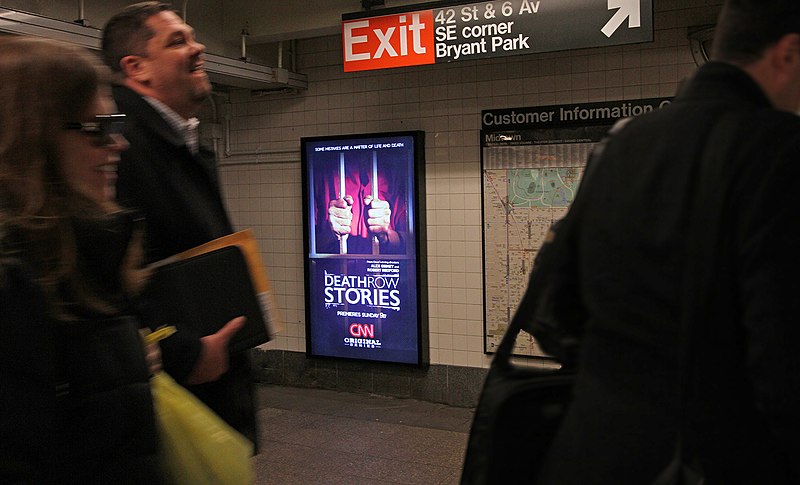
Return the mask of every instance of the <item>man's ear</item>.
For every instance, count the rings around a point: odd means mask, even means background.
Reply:
[[[753,74],[771,100],[774,107],[782,111],[796,112],[800,101],[800,38],[800,34],[790,33],[783,36],[774,44],[765,50],[763,68],[760,74]]]
[[[782,71],[788,68],[792,68],[800,63],[800,34],[794,33],[789,33],[780,38],[774,47],[773,54],[773,65]]]
[[[120,61],[120,67],[122,72],[126,78],[136,81],[143,84],[146,77],[146,67],[141,56],[130,55],[123,57]]]

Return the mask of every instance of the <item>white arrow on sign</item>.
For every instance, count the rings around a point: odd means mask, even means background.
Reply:
[[[627,17],[628,21],[628,28],[640,27],[640,0],[608,0],[608,9],[618,9],[617,11],[601,30],[609,39],[622,24]]]

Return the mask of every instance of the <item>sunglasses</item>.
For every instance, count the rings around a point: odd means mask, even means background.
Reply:
[[[93,138],[93,145],[100,147],[106,147],[114,145],[119,142],[112,135],[120,135],[124,132],[126,115],[121,113],[101,115],[95,115],[94,121],[88,122],[66,122],[63,128],[71,130],[78,130],[87,135]]]

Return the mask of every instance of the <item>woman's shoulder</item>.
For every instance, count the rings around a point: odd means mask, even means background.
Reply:
[[[18,297],[27,294],[44,298],[44,294],[36,280],[33,270],[23,259],[17,257],[6,255],[0,253],[0,296],[0,300],[4,305],[13,303],[13,296]]]

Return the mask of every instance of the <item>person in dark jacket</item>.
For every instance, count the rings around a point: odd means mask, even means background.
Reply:
[[[800,205],[793,199],[800,174],[800,60],[800,3],[795,0],[728,0],[716,26],[712,61],[702,66],[669,107],[632,119],[609,140],[600,156],[589,163],[586,185],[581,187],[573,206],[578,217],[573,249],[579,276],[575,285],[588,316],[584,324],[573,401],[552,446],[537,483],[549,485],[638,485],[651,483],[672,458],[680,429],[685,460],[703,473],[707,484],[800,484],[800,463],[794,455],[800,436],[800,365],[798,312],[800,235],[790,227],[800,218]],[[681,403],[681,318],[685,301],[691,321],[685,412]],[[720,160],[720,172],[712,181],[701,177],[702,160]],[[704,243],[714,249],[690,266],[686,258]],[[721,216],[708,217],[704,211],[721,199]],[[704,217],[701,229],[692,221]]]
[[[135,221],[113,203],[117,160],[128,144],[119,131],[124,115],[117,115],[110,91],[110,72],[85,50],[49,40],[7,36],[0,43],[0,270],[0,483],[47,484],[161,484],[158,454],[159,441],[149,383],[150,370],[130,300],[143,278],[135,263],[142,252],[141,241],[134,237]]]
[[[117,186],[119,204],[134,208],[146,217],[146,262],[157,261],[233,232],[221,195],[214,153],[197,143],[197,121],[194,117],[211,92],[211,86],[203,67],[204,46],[196,41],[193,30],[165,3],[144,2],[126,7],[108,21],[103,31],[102,48],[105,61],[118,76],[120,85],[114,87],[114,97],[121,111],[129,117],[125,134],[131,145],[121,158]],[[232,426],[258,446],[251,364],[246,352],[229,355],[227,344],[230,337],[244,322],[235,318],[215,334],[207,336],[196,335],[189,329],[179,327],[177,333],[161,342],[164,369]],[[153,324],[159,324],[158,308],[145,309],[151,315]]]

